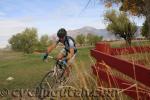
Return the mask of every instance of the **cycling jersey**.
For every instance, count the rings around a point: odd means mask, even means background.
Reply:
[[[65,36],[64,42],[63,43],[65,47],[64,50],[65,48],[66,52],[70,52],[70,48],[73,48],[74,49],[74,53],[78,52],[77,51],[77,50],[74,39],[73,38],[69,36]],[[57,45],[60,41],[59,39],[57,42]]]

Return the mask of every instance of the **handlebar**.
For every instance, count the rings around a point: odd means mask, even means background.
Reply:
[[[58,60],[56,58],[52,56],[49,56],[47,57],[55,60]]]
[[[58,60],[58,59],[54,57],[49,55],[48,58],[55,60],[58,64],[63,64],[61,63],[62,61],[63,60]],[[67,64],[66,65],[67,67]]]

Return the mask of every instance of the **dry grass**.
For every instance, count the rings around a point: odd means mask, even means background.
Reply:
[[[100,97],[94,96],[89,97],[91,96],[69,97],[64,97],[60,99],[62,100],[104,100],[104,98],[107,100],[130,100],[131,98],[122,93],[123,91],[130,90],[130,86],[131,87],[135,85],[129,85],[129,88],[125,89],[119,90],[121,89],[114,88],[112,85],[112,88],[107,88],[107,84],[92,73],[91,64],[92,66],[95,62],[94,59],[91,58],[89,54],[89,51],[91,48],[86,49],[86,51],[83,47],[83,50],[79,50],[79,55],[76,62],[72,68],[70,76],[71,80],[70,81],[65,88],[71,87],[69,88],[77,90],[86,89],[90,91],[97,89],[108,91],[109,90],[117,91],[117,95],[116,93],[115,96],[110,96],[110,94],[108,93],[102,93],[102,95]],[[4,79],[8,72],[13,72],[10,70],[7,70],[7,66],[9,69],[11,68],[10,65],[13,65],[12,68],[16,75],[17,72],[17,76],[16,76],[18,80],[15,80],[14,85],[12,82],[11,86],[12,85],[11,87],[17,87],[21,88],[22,86],[25,88],[30,87],[28,86],[33,87],[35,84],[36,81],[37,82],[40,80],[42,75],[44,75],[45,72],[49,70],[49,65],[43,64],[43,62],[40,62],[39,57],[40,56],[30,55],[26,55],[26,59],[25,60],[24,55],[20,54],[18,54],[17,57],[15,52],[14,55],[10,55],[10,56],[15,58],[11,59],[12,60],[10,64],[8,62],[7,65],[6,63],[1,60],[0,61],[1,64],[6,64],[5,67],[4,65],[0,65],[0,68],[4,70],[7,73],[3,74],[4,77]],[[117,75],[122,77],[120,78],[130,79],[126,76],[123,76],[122,74],[118,72],[118,73],[111,69],[108,65],[104,63],[109,70],[106,70],[106,72],[110,73],[117,76]],[[37,98],[30,98],[28,97],[23,100],[37,100]],[[27,70],[26,73],[28,75],[25,75],[21,72],[25,72],[23,71]],[[23,79],[27,79],[23,82],[25,83],[23,84],[19,82],[23,81]],[[29,65],[27,67],[22,65],[23,64]],[[60,100],[59,96],[57,99],[57,97],[54,99],[59,100]],[[19,98],[15,98],[14,100],[19,100]],[[118,83],[116,83],[116,87],[118,87]],[[35,81],[34,83],[30,80],[34,80]],[[98,83],[99,81],[101,84],[100,86]],[[7,57],[3,60],[6,61]],[[10,86],[8,83],[6,86]],[[4,53],[3,54],[1,53],[2,57]],[[35,69],[37,69],[38,68],[37,72]],[[29,77],[32,76],[33,78]],[[19,84],[20,83],[20,86],[18,86]],[[11,97],[10,99],[13,100]],[[10,59],[9,56],[8,59]],[[22,59],[23,56],[23,60],[20,59]],[[37,63],[37,64],[35,63],[36,61]],[[9,98],[7,98],[8,100],[9,100]],[[48,98],[47,98],[48,100],[50,99]],[[22,58],[18,58],[19,57],[20,57]],[[38,67],[37,65],[38,63]]]
[[[126,51],[125,55],[123,51],[121,55],[120,55],[115,56],[125,60],[130,61],[137,64],[140,64],[150,67],[150,53],[147,52],[143,53],[142,52],[140,53],[135,51],[135,53],[134,54],[130,54],[127,52]],[[150,41],[146,40],[133,40],[131,45],[132,47],[137,46],[143,46],[141,47],[146,46],[150,46]],[[127,47],[125,41],[113,41],[115,42],[110,42],[111,47],[114,48],[118,48]]]
[[[135,53],[133,54],[127,54],[117,55],[116,57],[129,61],[131,61],[133,63],[145,65],[145,66],[150,68],[150,53]]]
[[[67,86],[64,86],[63,90],[64,89],[65,89],[69,87],[70,87],[71,89],[78,90],[81,92],[80,90],[85,89],[89,91],[98,90],[99,95],[97,96],[88,96],[72,97],[64,97],[60,99],[63,100],[106,100],[104,99],[109,100],[126,100],[126,99],[130,100],[131,98],[125,95],[125,94],[119,91],[124,91],[117,88],[115,88],[112,86],[111,88],[107,88],[107,83],[106,83],[93,74],[91,69],[89,70],[85,70],[91,68],[91,65],[88,66],[87,67],[85,62],[81,62],[79,63],[75,63],[75,64],[72,69],[71,75],[70,76],[71,80]],[[90,63],[93,64],[94,64],[94,59],[91,59]],[[106,70],[110,73],[110,72],[114,74],[114,71],[110,70]],[[55,99],[59,100],[60,98],[59,97],[55,98]],[[102,83],[100,86],[98,82]],[[116,87],[118,87],[117,84],[116,82]]]

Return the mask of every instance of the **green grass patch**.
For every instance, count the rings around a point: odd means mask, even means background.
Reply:
[[[54,62],[52,59],[51,61],[47,63],[42,61],[43,54],[24,54],[19,52],[7,51],[0,51],[0,90],[1,88],[14,89],[22,89],[20,88],[28,89],[35,88],[39,83],[44,75],[53,67],[54,63]],[[70,83],[70,85],[78,89],[84,88],[91,89],[97,89],[98,85],[97,83],[98,79],[93,74],[91,68],[91,66],[94,62],[92,58],[91,60],[90,54],[90,50],[93,48],[91,47],[88,47],[84,48],[79,48],[75,63],[72,69],[72,75],[71,75],[73,82]],[[58,48],[54,50],[50,55],[55,56],[58,54],[61,48]],[[14,80],[10,81],[5,80],[10,76],[14,78]],[[118,99],[119,98],[124,98],[125,100],[125,96],[119,95]],[[129,98],[127,97],[126,97],[127,99]],[[75,99],[77,98],[72,98]]]
[[[54,61],[51,61],[47,63],[42,61],[43,54],[24,54],[19,52],[7,51],[0,51],[0,88],[6,88],[10,89],[19,88],[34,88],[41,80],[44,75],[53,67],[54,63]],[[84,63],[84,66],[82,67],[86,69],[84,70],[89,70],[90,68],[91,63],[90,58],[90,49],[92,48],[79,48],[77,58],[76,56],[76,60],[77,64],[81,64]],[[50,55],[55,56],[58,54],[61,48],[58,48],[54,50]],[[11,81],[9,81],[5,80],[9,77],[13,77],[15,79]],[[80,65],[79,69],[81,67]],[[85,64],[84,62],[86,62]]]

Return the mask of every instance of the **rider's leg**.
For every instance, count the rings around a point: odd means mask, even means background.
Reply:
[[[59,54],[58,54],[56,58],[58,59],[56,60],[59,60],[63,58],[66,54],[65,50],[63,49],[62,49]]]
[[[76,54],[74,54],[74,56],[68,61],[68,65],[65,71],[64,75],[67,77],[69,76],[71,68],[72,68],[75,58]]]
[[[70,71],[69,65],[65,70],[64,75],[65,77],[69,77]]]

